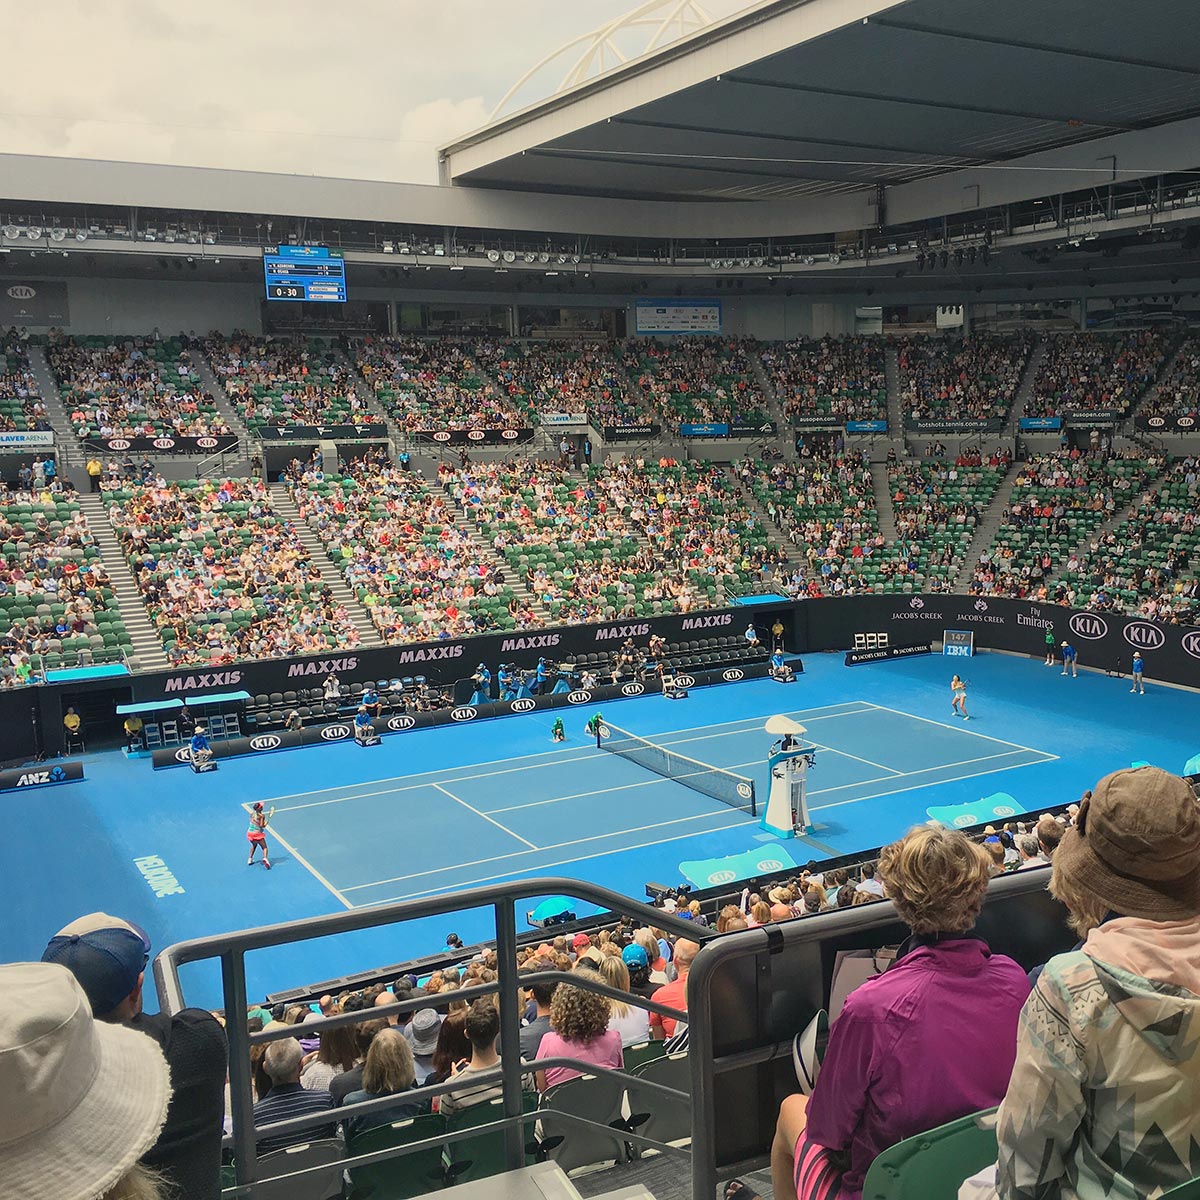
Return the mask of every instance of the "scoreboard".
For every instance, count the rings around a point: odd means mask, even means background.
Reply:
[[[944,629],[943,634],[943,656],[951,656],[972,657],[974,652],[974,631],[967,631]]]
[[[290,246],[266,247],[263,257],[267,299],[273,301],[346,302],[347,296],[344,259],[341,251],[321,246]]]

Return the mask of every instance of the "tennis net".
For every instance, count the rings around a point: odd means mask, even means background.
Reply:
[[[680,754],[605,722],[598,729],[598,747],[633,762],[655,773],[753,816],[757,816],[755,784],[752,779]]]

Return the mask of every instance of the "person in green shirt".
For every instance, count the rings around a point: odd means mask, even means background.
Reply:
[[[1056,640],[1056,636],[1052,628],[1047,628],[1045,635],[1046,654],[1045,665],[1054,665],[1055,660]]]
[[[565,728],[561,717],[554,720],[552,727],[552,739],[556,742],[562,742],[566,740]]]

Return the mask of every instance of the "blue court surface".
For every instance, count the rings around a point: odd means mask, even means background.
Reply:
[[[1073,800],[1105,772],[1141,759],[1177,772],[1200,747],[1200,695],[1150,685],[1146,697],[1130,695],[1128,681],[1087,672],[1072,681],[1036,660],[984,653],[966,665],[930,657],[844,668],[841,655],[810,655],[798,683],[742,682],[693,692],[684,703],[647,696],[602,706],[609,721],[689,757],[754,777],[765,803],[766,717],[782,711],[805,723],[818,752],[808,791],[815,828],[810,837],[781,843],[746,815],[595,747],[582,728],[592,709],[563,710],[569,741],[554,746],[547,713],[406,733],[369,749],[340,744],[222,762],[218,771],[197,777],[183,768],[154,773],[147,762],[112,753],[88,755],[86,781],[8,798],[8,834],[0,851],[0,892],[7,918],[0,930],[0,957],[36,957],[57,928],[84,912],[100,908],[142,923],[157,948],[184,938],[481,885],[499,879],[558,874],[588,880],[640,898],[646,881],[680,882],[680,864],[778,847],[797,862],[879,845],[926,818],[926,808],[968,803],[1004,791],[1024,810]],[[471,909],[455,916],[285,947],[249,959],[251,996],[436,951],[451,928],[469,942],[492,934],[491,912]],[[246,806],[260,798],[277,809],[270,829],[274,870],[246,866]],[[184,974],[189,1002],[219,1006],[216,970],[195,966]],[[969,723],[951,715],[948,680],[955,666],[969,681]]]

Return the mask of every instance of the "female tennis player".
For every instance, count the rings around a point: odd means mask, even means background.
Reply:
[[[965,706],[966,698],[966,684],[956,673],[951,680],[952,696],[952,712],[961,715],[964,720],[970,720]]]
[[[261,847],[263,864],[267,869],[271,869],[266,838],[266,830],[275,811],[274,805],[269,812],[264,812],[264,805],[260,802],[256,802],[250,815],[250,823],[247,835],[251,847],[247,865],[254,865],[256,848]]]

